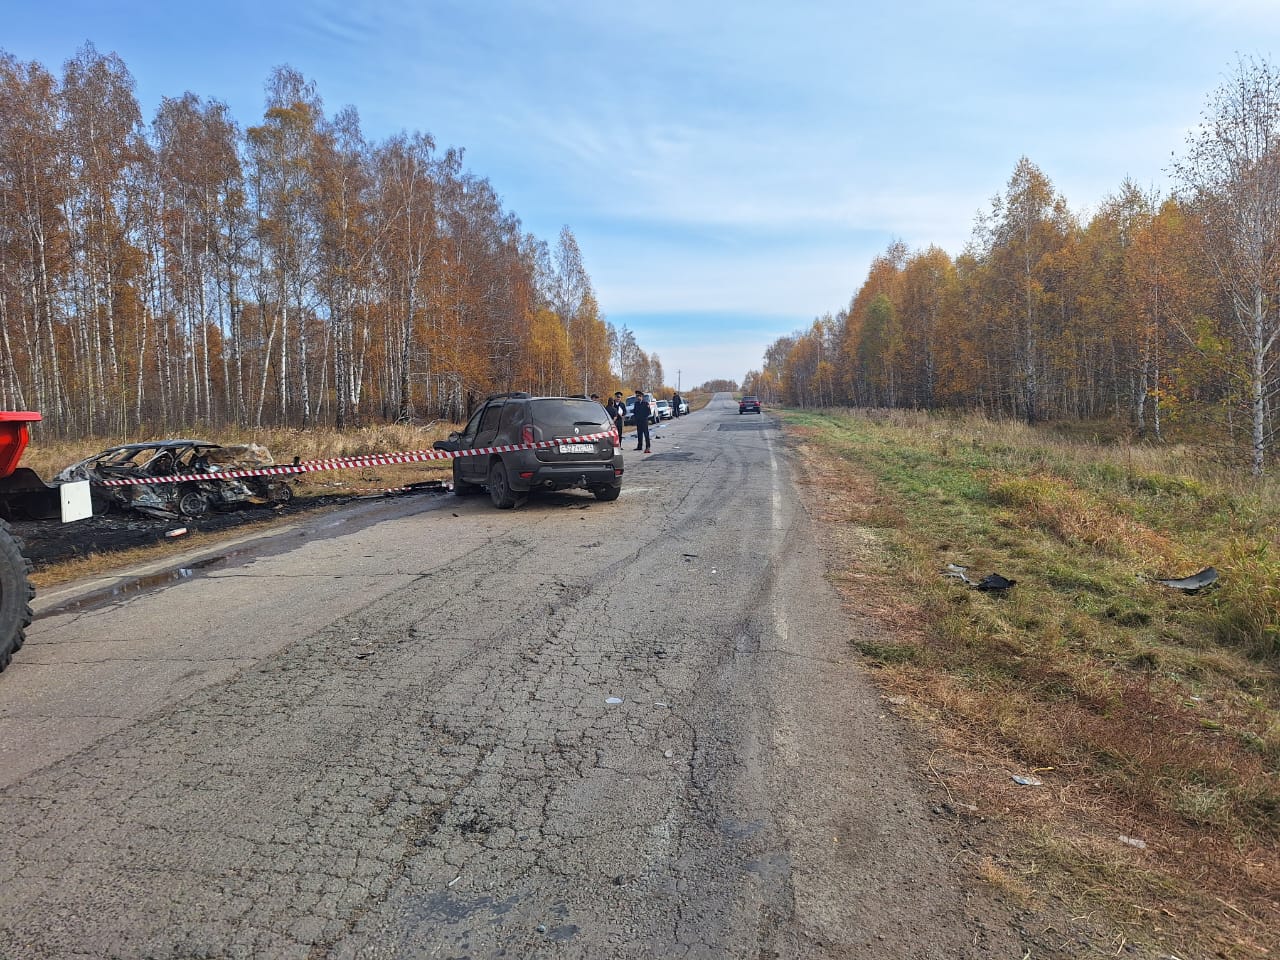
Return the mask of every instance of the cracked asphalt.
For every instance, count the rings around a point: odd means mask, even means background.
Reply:
[[[949,838],[936,834],[923,786],[911,775],[899,731],[851,653],[849,639],[869,627],[845,615],[830,585],[779,434],[769,417],[740,417],[727,395],[701,412],[655,430],[653,456],[628,455],[623,497],[610,505],[578,492],[536,497],[517,511],[495,511],[484,498],[425,498],[312,521],[147,590],[74,606],[74,590],[44,600],[23,652],[0,681],[0,958],[712,958],[977,957],[1018,955],[1005,926],[954,864]]]

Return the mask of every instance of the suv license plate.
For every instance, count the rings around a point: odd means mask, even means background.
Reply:
[[[588,443],[572,443],[568,444],[561,444],[559,447],[559,454],[592,454],[596,452],[595,445]]]

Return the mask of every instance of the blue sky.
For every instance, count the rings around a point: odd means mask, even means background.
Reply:
[[[959,253],[971,234],[975,216],[1002,189],[1022,154],[1040,166],[1077,212],[1085,214],[1129,177],[1145,188],[1166,188],[1166,171],[1211,94],[1241,56],[1280,58],[1280,7],[1275,0],[1038,0],[868,3],[663,0],[618,4],[587,0],[398,0],[223,0],[207,4],[98,0],[5,0],[0,49],[55,71],[87,40],[122,57],[132,73],[147,120],[162,98],[186,92],[226,101],[242,126],[261,117],[264,84],[273,67],[287,63],[315,82],[329,112],[354,104],[373,140],[404,130],[429,131],[440,145],[462,146],[469,170],[487,178],[529,231],[552,243],[563,224],[574,230],[607,319],[628,326],[684,387],[715,377],[741,378],[773,340],[847,304],[875,257],[894,239]]]

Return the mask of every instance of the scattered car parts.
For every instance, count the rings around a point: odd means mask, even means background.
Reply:
[[[949,563],[944,571],[944,575],[961,581],[974,589],[985,592],[1001,592],[1010,588],[1016,584],[1016,580],[1009,579],[997,573],[989,574],[976,582],[967,575],[968,568],[957,564]]]
[[[1195,594],[1200,590],[1217,582],[1220,576],[1212,565],[1189,577],[1173,579],[1156,579],[1155,582],[1190,594]]]

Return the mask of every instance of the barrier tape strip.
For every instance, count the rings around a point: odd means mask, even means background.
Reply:
[[[341,469],[442,460],[452,460],[460,457],[485,455],[555,447],[567,443],[576,443],[616,437],[615,430],[605,432],[522,444],[510,444],[456,451],[421,450],[396,453],[334,458],[243,470],[210,471],[201,473],[139,478],[127,478],[92,481],[103,486],[121,486],[194,481],[213,481],[262,476],[280,476]]]

